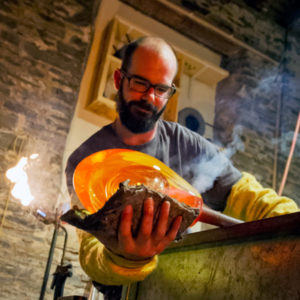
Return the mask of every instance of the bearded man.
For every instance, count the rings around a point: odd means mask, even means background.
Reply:
[[[73,152],[68,161],[66,171],[68,188],[74,204],[76,197],[72,184],[74,170],[80,161],[91,154],[106,149],[123,148],[143,152],[160,160],[188,181],[195,176],[195,168],[188,168],[204,159],[212,160],[221,153],[218,148],[201,136],[176,123],[163,121],[159,119],[165,109],[169,99],[177,91],[173,82],[177,71],[177,60],[173,50],[164,40],[154,37],[143,37],[133,42],[127,46],[123,60],[121,69],[117,69],[114,74],[114,82],[118,93],[117,106],[118,116],[114,122],[104,127],[92,136]],[[119,226],[118,239],[119,246],[126,254],[121,257],[111,251],[90,234],[84,232],[80,232],[80,262],[82,267],[92,280],[101,284],[101,290],[110,295],[110,299],[117,299],[120,295],[120,288],[108,288],[104,286],[122,285],[142,280],[155,269],[158,260],[157,255],[163,251],[175,238],[181,222],[181,216],[176,217],[169,229],[167,225],[170,205],[166,201],[161,207],[157,224],[153,224],[153,199],[149,198],[144,203],[143,217],[141,221],[139,230],[136,236],[132,236],[131,225],[132,217],[134,212],[130,205],[123,210]],[[285,197],[279,197],[272,189],[264,189],[251,174],[239,172],[228,159],[224,161],[219,175],[213,183],[212,187],[201,194],[205,204],[214,209],[243,220],[249,221],[297,211],[297,206],[294,201]]]

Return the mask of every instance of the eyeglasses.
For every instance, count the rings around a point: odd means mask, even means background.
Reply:
[[[144,93],[145,93],[152,87],[154,88],[154,92],[155,96],[160,97],[158,98],[168,99],[176,92],[176,88],[174,84],[171,86],[166,85],[162,84],[153,84],[149,81],[148,80],[136,75],[130,75],[126,72],[124,70],[120,70],[128,80],[129,82],[129,88],[137,92]]]

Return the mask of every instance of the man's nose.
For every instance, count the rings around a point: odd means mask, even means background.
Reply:
[[[143,95],[142,99],[144,99],[154,104],[155,102],[155,92],[154,87],[150,87],[147,91],[143,93]]]

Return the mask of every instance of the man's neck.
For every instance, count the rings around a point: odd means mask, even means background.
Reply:
[[[113,122],[113,127],[116,133],[122,141],[124,143],[131,146],[136,145],[141,145],[151,141],[154,137],[156,133],[157,129],[157,122],[152,130],[144,133],[133,133],[126,128],[121,122],[119,118],[118,118]]]

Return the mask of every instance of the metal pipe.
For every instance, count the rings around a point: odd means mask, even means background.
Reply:
[[[278,99],[277,106],[276,120],[275,131],[275,136],[274,155],[273,171],[272,182],[272,187],[276,192],[277,188],[277,182],[278,164],[278,156],[279,140],[280,120],[281,111],[282,103],[282,96]]]
[[[89,295],[88,300],[97,300],[99,297],[99,293],[97,289],[92,285],[91,288]]]
[[[65,233],[65,237],[64,241],[63,250],[61,261],[61,265],[63,266],[64,259],[66,248],[68,238],[68,234],[67,231],[63,226],[59,225],[59,226]]]
[[[285,55],[287,50],[288,44],[288,40],[289,28],[287,28],[285,32],[284,41],[284,47],[280,62],[280,64],[278,67],[279,72],[281,72],[281,93],[277,103],[276,123],[275,132],[275,139],[274,160],[273,169],[272,188],[276,191],[277,191],[278,181],[278,166],[279,144],[280,140],[279,136],[281,136],[282,114],[283,106],[284,102],[285,84],[285,76],[286,70]]]
[[[53,235],[49,252],[48,258],[44,275],[43,282],[41,289],[39,300],[43,300],[44,298],[45,293],[49,276],[51,264],[52,264],[53,256],[55,248],[57,237],[59,225],[57,224],[55,224],[55,229],[54,227]]]
[[[244,223],[244,221],[231,217],[214,210],[210,208],[203,204],[202,211],[197,219],[198,221],[212,225],[220,227],[226,227],[238,224]]]
[[[297,140],[300,124],[300,112],[299,112],[295,130],[289,155],[287,161],[286,165],[279,190],[278,195],[281,196],[284,188],[288,173],[293,154]]]

